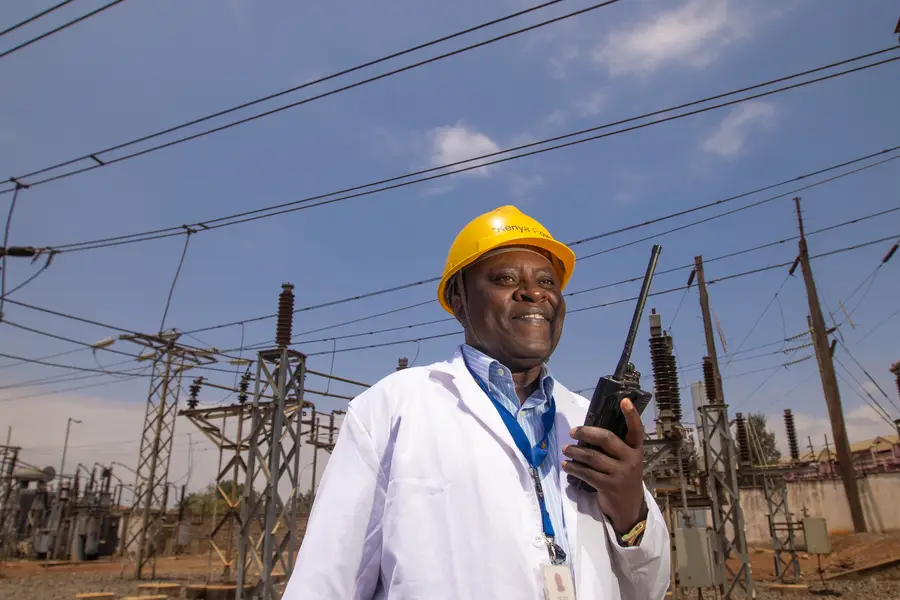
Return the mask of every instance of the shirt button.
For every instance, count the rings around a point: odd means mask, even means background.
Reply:
[[[502,368],[498,368],[497,370],[497,374],[500,376],[502,376],[505,374],[503,369]]]
[[[537,548],[539,548],[545,544],[544,538],[541,536],[535,536],[532,541],[533,546]]]

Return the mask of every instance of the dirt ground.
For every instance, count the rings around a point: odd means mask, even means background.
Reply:
[[[76,593],[110,591],[120,597],[137,594],[136,581],[120,578],[121,566],[120,560],[103,560],[94,562],[53,564],[47,569],[41,561],[12,561],[3,564],[0,573],[0,600],[73,600]],[[900,532],[888,534],[874,534],[831,536],[833,554],[823,558],[822,564],[827,588],[848,600],[900,600],[900,565],[864,574],[853,579],[829,579],[835,575],[894,558],[900,558]],[[754,581],[758,582],[756,598],[760,600],[821,597],[815,593],[822,588],[815,558],[800,553],[801,583],[810,585],[810,592],[784,594],[780,591],[765,589],[764,584],[774,581],[774,563],[771,548],[761,545],[751,548],[751,562]],[[187,584],[205,582],[208,570],[208,558],[204,555],[160,558],[157,562],[157,580]],[[214,583],[221,571],[216,571]],[[708,593],[704,598],[713,598]]]

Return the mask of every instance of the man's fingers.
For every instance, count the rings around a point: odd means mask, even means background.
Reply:
[[[638,449],[642,447],[645,435],[643,423],[639,414],[630,399],[625,398],[621,403],[620,407],[625,417],[628,428],[625,442],[633,448]]]
[[[606,453],[614,458],[620,459],[624,459],[630,449],[628,445],[620,439],[612,432],[603,428],[587,426],[581,426],[573,429],[572,434],[573,439],[595,446],[602,448]]]
[[[573,461],[564,461],[562,464],[563,470],[567,473],[589,484],[598,490],[602,489],[607,486],[610,480],[608,476],[592,469],[586,466]]]
[[[602,473],[609,474],[615,473],[617,461],[595,450],[586,447],[582,447],[575,445],[569,445],[563,448],[563,454],[568,457],[579,463]]]

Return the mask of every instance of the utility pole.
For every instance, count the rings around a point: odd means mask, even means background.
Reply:
[[[812,330],[812,337],[831,426],[840,473],[842,478],[855,531],[859,533],[867,532],[867,529],[850,449],[836,376],[829,347],[825,323],[818,297],[810,265],[808,249],[805,237],[799,197],[794,198],[800,234],[799,247],[799,258],[807,292]]]
[[[60,469],[59,474],[59,480],[61,484],[64,473],[64,468],[66,459],[68,442],[70,433],[70,427],[73,422],[77,424],[82,424],[82,421],[69,417],[67,421],[66,433],[65,438],[63,449]]]
[[[704,441],[703,445],[712,512],[713,527],[726,573],[725,582],[719,586],[721,597],[727,600],[737,597],[734,593],[737,586],[742,587],[746,597],[755,597],[740,497],[739,482],[736,469],[736,450],[729,426],[728,407],[725,403],[721,378],[718,368],[717,354],[708,295],[701,256],[696,256],[695,267],[708,354],[703,359],[704,380],[707,400],[700,410]],[[729,558],[737,558],[737,567],[729,562]]]
[[[313,408],[312,413],[310,436],[310,442],[313,447],[312,475],[310,485],[310,505],[311,507],[315,492],[315,486],[317,474],[317,465],[318,447],[317,443],[318,439],[318,414],[315,408]]]
[[[890,372],[895,375],[898,394],[898,397],[900,397],[900,360],[890,367]],[[896,419],[894,422],[898,435],[900,435],[900,419]],[[900,28],[900,22],[898,22],[898,28]]]
[[[712,364],[715,377],[715,387],[716,399],[718,403],[724,403],[724,396],[721,376],[718,363],[712,322],[709,305],[709,301],[704,272],[702,256],[695,256],[695,272],[697,277],[701,308],[703,317],[704,330],[707,347],[707,353]]]

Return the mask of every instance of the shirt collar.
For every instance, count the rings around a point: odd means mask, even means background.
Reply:
[[[466,363],[476,376],[486,383],[491,381],[491,375],[512,379],[509,369],[496,360],[473,347],[467,344],[462,344],[460,348]],[[553,390],[555,381],[546,363],[542,367],[539,389],[543,394],[543,400],[547,400],[553,396]]]

